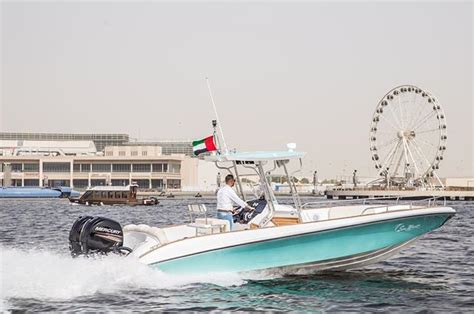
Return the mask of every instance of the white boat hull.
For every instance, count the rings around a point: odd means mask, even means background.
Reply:
[[[319,270],[334,269],[347,269],[365,266],[388,258],[420,236],[440,227],[456,212],[452,209],[447,207],[433,207],[390,212],[292,225],[206,235],[186,238],[158,246],[150,242],[147,248],[143,247],[134,253],[142,262],[163,271],[171,273],[237,272],[271,269],[300,269],[311,268]]]

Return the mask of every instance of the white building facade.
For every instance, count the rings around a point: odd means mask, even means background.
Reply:
[[[103,152],[91,152],[91,146],[83,143],[65,142],[55,148],[53,142],[42,146],[41,143],[29,143],[29,147],[24,147],[20,149],[3,145],[3,152],[0,156],[0,185],[25,186],[68,186],[78,189],[104,185],[121,186],[136,182],[140,189],[151,190],[174,190],[178,191],[190,187],[198,186],[198,166],[199,160],[182,154],[163,155],[160,147],[155,145],[145,146],[134,145],[106,146]],[[13,142],[7,144],[13,147]],[[75,152],[70,152],[73,147]],[[5,153],[7,151],[16,153]]]

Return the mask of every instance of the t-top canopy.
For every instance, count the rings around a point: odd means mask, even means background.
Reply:
[[[226,154],[220,155],[206,156],[205,159],[209,161],[222,161],[220,162],[229,161],[274,161],[279,160],[298,159],[304,157],[306,153],[305,152],[287,151],[257,151],[255,152],[237,152],[233,153],[231,152]]]

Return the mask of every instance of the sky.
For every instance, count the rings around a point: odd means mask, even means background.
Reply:
[[[380,99],[396,85],[411,84],[427,89],[435,95],[445,111],[448,127],[448,147],[439,171],[440,176],[474,176],[473,27],[474,6],[472,2],[376,2],[232,3],[94,2],[1,2],[1,75],[0,132],[110,132],[127,133],[136,139],[198,139],[212,133],[210,121],[215,118],[204,77],[209,77],[227,144],[240,150],[286,150],[286,143],[295,142],[298,150],[306,151],[305,171],[318,170],[321,177],[348,175],[357,168],[361,177],[376,175],[369,149],[369,128],[373,113]]]

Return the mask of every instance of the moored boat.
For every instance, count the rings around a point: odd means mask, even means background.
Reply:
[[[80,193],[68,187],[56,187],[52,188],[46,187],[0,187],[0,198],[67,198],[73,196],[79,196]]]
[[[156,205],[160,203],[156,197],[139,198],[137,197],[138,185],[134,184],[124,186],[98,186],[87,189],[79,198],[69,198],[72,203],[88,205],[120,205],[118,204],[127,205]]]

